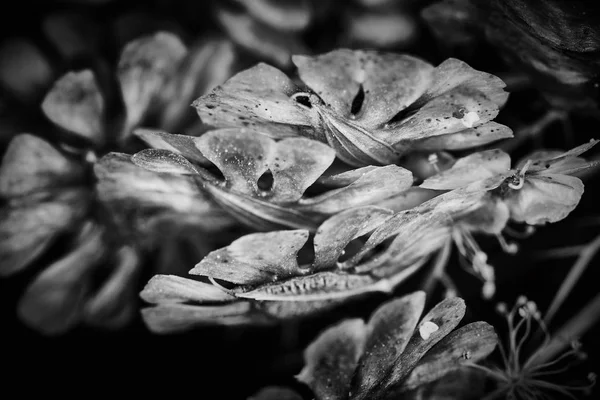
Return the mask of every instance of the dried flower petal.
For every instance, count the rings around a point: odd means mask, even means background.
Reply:
[[[302,274],[296,259],[297,253],[308,240],[308,231],[301,230],[286,231],[250,234],[234,241],[228,247],[211,252],[189,272],[195,275],[203,275],[239,284],[257,284]]]
[[[437,344],[423,357],[412,371],[402,386],[402,390],[412,390],[427,383],[432,382],[442,377],[448,373],[461,367],[463,363],[467,362],[474,363],[486,357],[495,349],[498,339],[493,327],[485,322],[476,322],[467,325],[451,333],[445,337]]]
[[[501,174],[505,173],[510,170],[511,163],[510,156],[500,150],[495,149],[474,153],[465,157],[458,159],[451,168],[425,180],[419,187],[438,190],[450,190],[467,185],[475,181],[489,178]]]
[[[416,327],[425,305],[425,292],[416,292],[409,295],[387,302],[376,310],[371,317],[368,324],[369,332],[364,351],[352,381],[351,393],[369,393],[377,383],[378,379],[383,376],[392,368],[404,350]]]
[[[342,400],[347,398],[349,384],[359,359],[362,353],[368,330],[363,320],[358,319],[344,321],[328,329],[319,336],[304,352],[305,366],[297,377],[298,380],[308,385],[319,399]]]
[[[185,135],[172,134],[170,133],[145,129],[136,129],[133,133],[153,148],[157,149],[168,150],[180,154],[191,161],[200,164],[208,164],[209,162],[199,150],[196,146],[194,141],[194,137]]]
[[[191,302],[204,303],[216,303],[233,301],[235,297],[227,293],[221,289],[213,285],[173,275],[154,275],[146,285],[140,295],[143,300],[147,302],[156,304],[179,303]]]

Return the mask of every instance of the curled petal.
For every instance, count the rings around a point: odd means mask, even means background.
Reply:
[[[79,135],[100,147],[105,142],[103,121],[104,101],[91,70],[85,70],[80,72],[69,72],[57,81],[42,103],[42,108],[47,117],[61,128]]]
[[[407,190],[411,187],[413,180],[411,172],[403,168],[392,165],[370,169],[366,169],[364,174],[359,178],[348,186],[330,191],[312,198],[304,199],[299,202],[299,209],[327,214],[333,214],[354,207],[369,205],[385,199],[390,198]]]
[[[194,302],[199,304],[206,303],[211,303],[230,302],[236,298],[214,285],[177,276],[171,275],[154,275],[146,285],[140,294],[141,298],[147,302],[157,304]]]
[[[236,128],[241,125],[248,130],[277,138],[302,135],[315,137],[313,124],[304,107],[290,98],[299,90],[293,82],[281,71],[264,63],[259,64],[235,75],[222,85],[218,86],[209,94],[201,97],[193,103],[202,121],[206,124],[221,128]]]
[[[461,150],[473,148],[485,145],[496,141],[513,137],[513,131],[508,127],[491,121],[481,125],[466,129],[450,134],[445,134],[437,136],[431,136],[414,142],[413,147],[422,151],[453,150]]]
[[[181,135],[145,129],[136,129],[133,133],[153,148],[158,149],[167,150],[180,154],[191,161],[200,164],[209,164],[208,160],[204,157],[200,151],[196,146],[194,141],[194,137],[185,135]]]
[[[339,213],[325,221],[317,230],[313,241],[315,255],[312,268],[316,270],[331,268],[345,252],[345,248],[351,241],[372,231],[380,225],[394,213],[389,210],[371,206],[355,208]]]
[[[297,262],[297,254],[306,242],[308,238],[308,231],[304,230],[286,231],[250,234],[236,240],[230,246],[211,252],[189,272],[195,275],[202,275],[239,284],[261,284],[284,278],[302,274]]]
[[[134,164],[140,167],[154,172],[174,174],[186,174],[197,175],[198,171],[186,158],[179,154],[167,150],[153,149],[146,149],[135,154],[130,158]]]
[[[524,186],[519,190],[511,190],[505,199],[510,211],[511,219],[533,225],[557,222],[565,218],[578,204],[584,191],[584,185],[580,179],[572,176],[555,174],[526,175]]]

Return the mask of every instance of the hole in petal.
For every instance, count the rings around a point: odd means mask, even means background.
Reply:
[[[272,189],[273,185],[273,176],[271,172],[272,171],[267,171],[258,179],[257,184],[258,188],[263,191],[269,191]]]
[[[366,234],[355,239],[348,243],[338,261],[342,263],[350,259],[359,252],[362,248],[364,244],[368,239],[372,232]]]
[[[298,93],[294,95],[291,98],[301,105],[306,107],[308,108],[312,108],[312,105],[310,101],[310,95],[307,93]]]
[[[354,99],[351,106],[351,114],[353,115],[357,115],[360,111],[364,102],[365,96],[363,85],[362,84],[359,86],[359,90]]]

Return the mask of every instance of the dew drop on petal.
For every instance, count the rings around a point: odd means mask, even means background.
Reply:
[[[423,340],[428,340],[432,333],[436,332],[439,328],[439,326],[434,323],[430,321],[425,321],[419,328],[419,333]]]

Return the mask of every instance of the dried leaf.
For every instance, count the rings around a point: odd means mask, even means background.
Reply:
[[[62,186],[78,184],[83,178],[85,171],[81,164],[67,157],[46,141],[38,137],[28,134],[20,134],[13,138],[5,153],[0,166],[0,196],[9,198],[13,197],[29,195],[35,192],[51,190]]]
[[[259,284],[302,274],[296,259],[297,253],[308,240],[308,230],[296,230],[294,231],[285,231],[250,234],[236,240],[229,246],[212,252],[208,255],[190,271],[190,274],[206,276],[239,284]]]
[[[363,321],[359,319],[353,319],[344,321],[328,329],[312,342],[304,352],[305,366],[297,377],[298,380],[308,385],[320,400],[345,400],[348,396],[348,389],[352,376],[362,352],[368,331]]]

